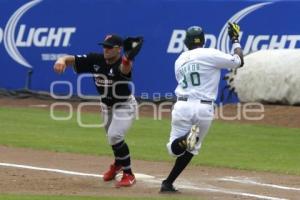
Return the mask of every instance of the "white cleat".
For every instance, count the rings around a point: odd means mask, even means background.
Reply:
[[[195,148],[196,144],[198,141],[199,126],[195,125],[193,125],[190,132],[187,137],[186,142],[187,140],[187,150],[189,151],[193,151]]]

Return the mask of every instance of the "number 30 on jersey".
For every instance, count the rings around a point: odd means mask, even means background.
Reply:
[[[183,76],[183,81],[182,79],[181,85],[183,89],[188,88],[190,86],[199,86],[200,84],[200,74],[197,72],[192,72]]]

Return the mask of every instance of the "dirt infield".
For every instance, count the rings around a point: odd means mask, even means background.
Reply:
[[[114,188],[114,181],[106,183],[101,178],[88,176],[70,175],[62,173],[19,168],[12,166],[0,166],[0,193],[25,194],[67,195],[110,196],[157,197],[163,195],[158,193],[161,179],[167,174],[172,164],[164,162],[153,162],[134,160],[133,163],[135,172],[153,176],[154,177],[148,178],[137,176],[137,182],[133,187],[127,188]],[[200,197],[204,199],[228,200],[233,199],[298,199],[300,192],[300,177],[268,173],[262,173],[221,168],[197,167],[189,166],[176,182],[176,186],[183,192],[178,196]],[[111,158],[64,153],[58,153],[0,146],[0,159],[2,164],[5,163],[39,167],[92,174],[101,174],[107,167],[107,163],[111,163]],[[242,183],[250,180],[254,182],[253,184]],[[285,189],[278,189],[284,185]]]
[[[99,175],[108,167],[107,164],[112,162],[111,158],[65,153],[59,153],[1,146],[0,147],[0,193],[27,194],[98,196],[155,197],[166,196],[158,193],[161,180],[168,172],[173,164],[166,162],[153,162],[133,160],[133,165],[134,169],[137,174],[137,184],[129,188],[114,188],[114,181],[110,182],[103,182]],[[259,172],[255,172],[220,168],[201,167],[189,166],[175,183],[182,193],[177,196],[184,198],[185,196],[204,199],[228,200],[231,199],[268,199],[272,200],[291,199],[299,199],[300,193],[300,177],[289,175]],[[230,120],[229,123],[244,123],[267,124],[289,127],[300,127],[300,107],[284,106],[269,106],[265,106],[264,119],[259,121],[249,121],[243,118],[240,120]],[[49,109],[50,101],[31,99],[22,99],[15,100],[7,98],[0,98],[0,106],[39,107],[43,109]],[[235,105],[228,105],[224,107],[225,116],[235,116],[236,112]],[[144,107],[141,111],[141,115],[151,115],[151,111]],[[76,173],[75,172],[87,173],[85,175]],[[168,113],[164,116],[169,117]],[[91,113],[92,109],[87,111]],[[69,174],[73,171],[73,175]]]

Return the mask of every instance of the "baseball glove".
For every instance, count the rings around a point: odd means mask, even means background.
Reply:
[[[143,42],[143,37],[139,36],[140,37],[128,37],[124,40],[123,44],[124,52],[125,56],[130,60],[134,60],[135,57],[139,52],[142,46]]]

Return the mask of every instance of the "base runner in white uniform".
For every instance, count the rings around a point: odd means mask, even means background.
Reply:
[[[238,39],[240,28],[236,23],[229,23],[228,28],[228,33],[234,49],[234,55],[226,54],[216,49],[206,48],[202,48],[205,41],[204,33],[201,27],[195,26],[188,28],[186,32],[185,45],[189,50],[181,54],[175,62],[175,74],[178,85],[175,91],[177,97],[177,101],[172,112],[172,126],[169,140],[167,147],[170,154],[177,157],[175,164],[167,178],[162,182],[160,192],[179,192],[174,188],[173,183],[180,174],[192,159],[193,155],[197,155],[201,146],[203,140],[208,131],[214,116],[214,101],[216,100],[221,71],[222,68],[235,68],[243,66],[243,53]]]

